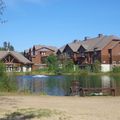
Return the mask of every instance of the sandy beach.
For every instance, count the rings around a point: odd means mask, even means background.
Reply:
[[[42,110],[46,110],[49,112],[51,112],[51,116],[34,117],[28,118],[31,120],[120,120],[120,97],[105,96],[95,97],[85,97],[73,96],[67,97],[47,96],[0,96],[0,116],[1,116],[0,120],[7,120],[6,117],[6,113],[9,114],[11,114],[19,110],[31,110],[29,109],[36,111],[41,109]],[[27,119],[22,119],[25,120],[29,120]]]

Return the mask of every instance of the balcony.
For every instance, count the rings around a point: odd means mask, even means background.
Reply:
[[[77,58],[85,58],[85,56],[86,58],[85,53],[79,53],[78,55],[77,53]]]
[[[58,59],[62,60],[67,59],[73,59],[73,55],[60,55],[59,54]]]

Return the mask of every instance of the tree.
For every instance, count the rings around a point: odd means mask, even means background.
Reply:
[[[92,67],[92,71],[96,73],[97,73],[101,71],[101,66],[99,61],[97,60],[93,63]]]
[[[14,47],[9,43],[11,42],[6,43],[8,44],[8,50],[13,51],[14,51]]]
[[[7,41],[3,42],[3,46],[4,50],[7,50],[7,42],[5,42]]]
[[[1,24],[5,23],[5,20],[2,19],[2,17],[5,7],[5,2],[4,4],[3,0],[0,0],[0,23],[3,23]]]
[[[3,42],[3,47],[0,48],[2,50],[8,51],[6,50],[14,51],[14,47],[9,43],[11,42],[5,42],[7,41]]]
[[[48,66],[49,71],[54,71],[57,67],[57,57],[55,55],[51,55],[47,57],[46,62]]]
[[[74,64],[73,60],[66,59],[65,61],[64,59],[63,66],[63,70],[66,72],[73,72],[74,70]]]

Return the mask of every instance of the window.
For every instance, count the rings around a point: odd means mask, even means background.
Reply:
[[[85,56],[84,52],[81,52],[80,55],[80,57],[85,57]]]
[[[44,56],[47,54],[44,52],[40,52],[41,55]]]
[[[106,62],[107,61],[103,61],[104,65]]]

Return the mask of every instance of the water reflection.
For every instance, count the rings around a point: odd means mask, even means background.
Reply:
[[[110,88],[111,87],[110,78],[110,77],[106,75],[102,75],[104,76],[101,76],[102,86],[104,88]]]
[[[42,93],[50,95],[56,95],[61,96],[70,95],[70,89],[73,80],[78,80],[80,84],[80,89],[81,87],[84,88],[114,88],[116,91],[116,95],[120,95],[120,76],[110,76],[106,75],[100,76],[95,75],[87,76],[42,76],[38,75],[36,76],[18,76],[17,78],[19,91],[28,91],[32,93]]]

